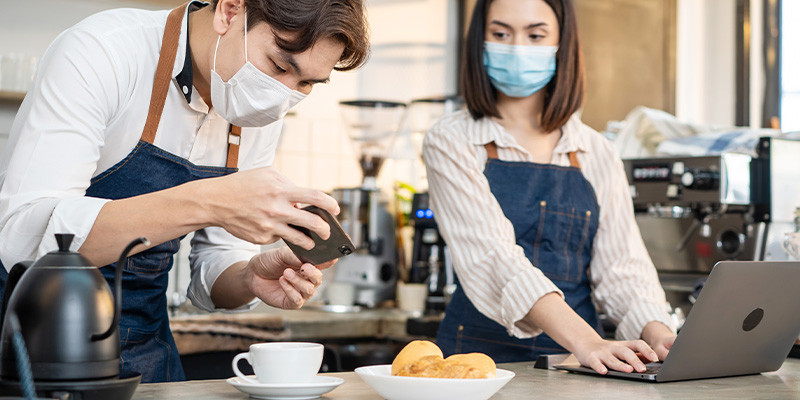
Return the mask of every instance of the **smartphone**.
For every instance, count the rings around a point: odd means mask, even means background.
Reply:
[[[326,241],[314,232],[306,228],[293,225],[289,225],[293,228],[307,235],[313,240],[315,245],[311,250],[307,250],[284,239],[285,242],[292,251],[302,262],[317,265],[351,254],[355,251],[355,247],[351,240],[339,223],[332,215],[323,209],[315,206],[308,206],[301,209],[317,215],[329,224],[330,228],[330,236]]]

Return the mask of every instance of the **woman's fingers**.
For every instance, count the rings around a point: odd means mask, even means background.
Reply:
[[[605,365],[609,368],[615,370],[623,372],[632,372],[634,367],[620,360],[620,358],[625,359],[625,357],[620,354],[606,353],[602,360]],[[629,353],[630,351],[631,356],[635,357],[635,354],[629,349],[625,348]]]
[[[632,344],[631,348],[643,355],[651,362],[655,362],[659,361],[659,357],[655,351],[643,340],[637,340],[628,342]]]
[[[608,371],[605,365],[600,359],[601,358],[595,358],[589,363],[589,367],[601,374],[606,374]]]
[[[624,347],[615,355],[620,359],[626,363],[631,367],[638,372],[644,372],[646,368],[645,368],[644,364],[633,350],[627,347]]]

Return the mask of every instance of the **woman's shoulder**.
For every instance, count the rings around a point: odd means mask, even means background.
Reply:
[[[477,135],[484,124],[484,120],[474,120],[467,110],[460,110],[441,117],[434,123],[426,135],[426,140],[444,140],[450,142],[458,142],[469,143]]]
[[[605,136],[583,122],[577,114],[571,117],[565,127],[576,139],[586,151],[597,157],[605,159],[620,159],[618,153],[612,142],[608,140]]]

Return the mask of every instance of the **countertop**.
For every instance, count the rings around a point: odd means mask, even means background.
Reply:
[[[283,310],[270,307],[262,304],[252,311],[243,313],[219,313],[183,312],[170,318],[170,325],[180,354],[184,355],[212,351],[246,351],[251,343],[269,341],[301,341],[305,340],[320,341],[332,339],[386,338],[407,337],[406,326],[409,314],[396,309],[366,309],[356,312],[332,312],[306,307],[296,310]]]
[[[532,363],[499,364],[500,368],[514,371],[517,375],[491,399],[493,400],[508,400],[546,398],[571,399],[618,399],[622,398],[671,399],[703,399],[716,398],[739,399],[800,399],[800,359],[788,359],[777,372],[749,376],[666,383],[650,383],[598,377],[548,370],[534,369]],[[137,400],[152,399],[191,399],[195,400],[214,399],[248,399],[247,395],[238,391],[223,380],[210,380],[175,383],[141,384],[132,398]],[[378,400],[382,398],[353,372],[326,374],[344,378],[346,382],[320,399]]]

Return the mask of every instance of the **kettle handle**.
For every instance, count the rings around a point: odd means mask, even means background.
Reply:
[[[115,304],[113,320],[110,327],[104,332],[100,334],[92,334],[91,339],[93,341],[98,341],[110,337],[118,326],[121,317],[122,295],[122,269],[129,253],[136,245],[143,244],[148,247],[150,244],[149,240],[143,237],[139,237],[128,244],[120,256],[115,268],[114,291]]]
[[[8,276],[5,285],[4,292],[2,298],[2,307],[0,310],[0,324],[4,320],[8,304],[14,289],[25,272],[31,267],[34,262],[32,261],[23,261],[14,265],[8,273]]]

